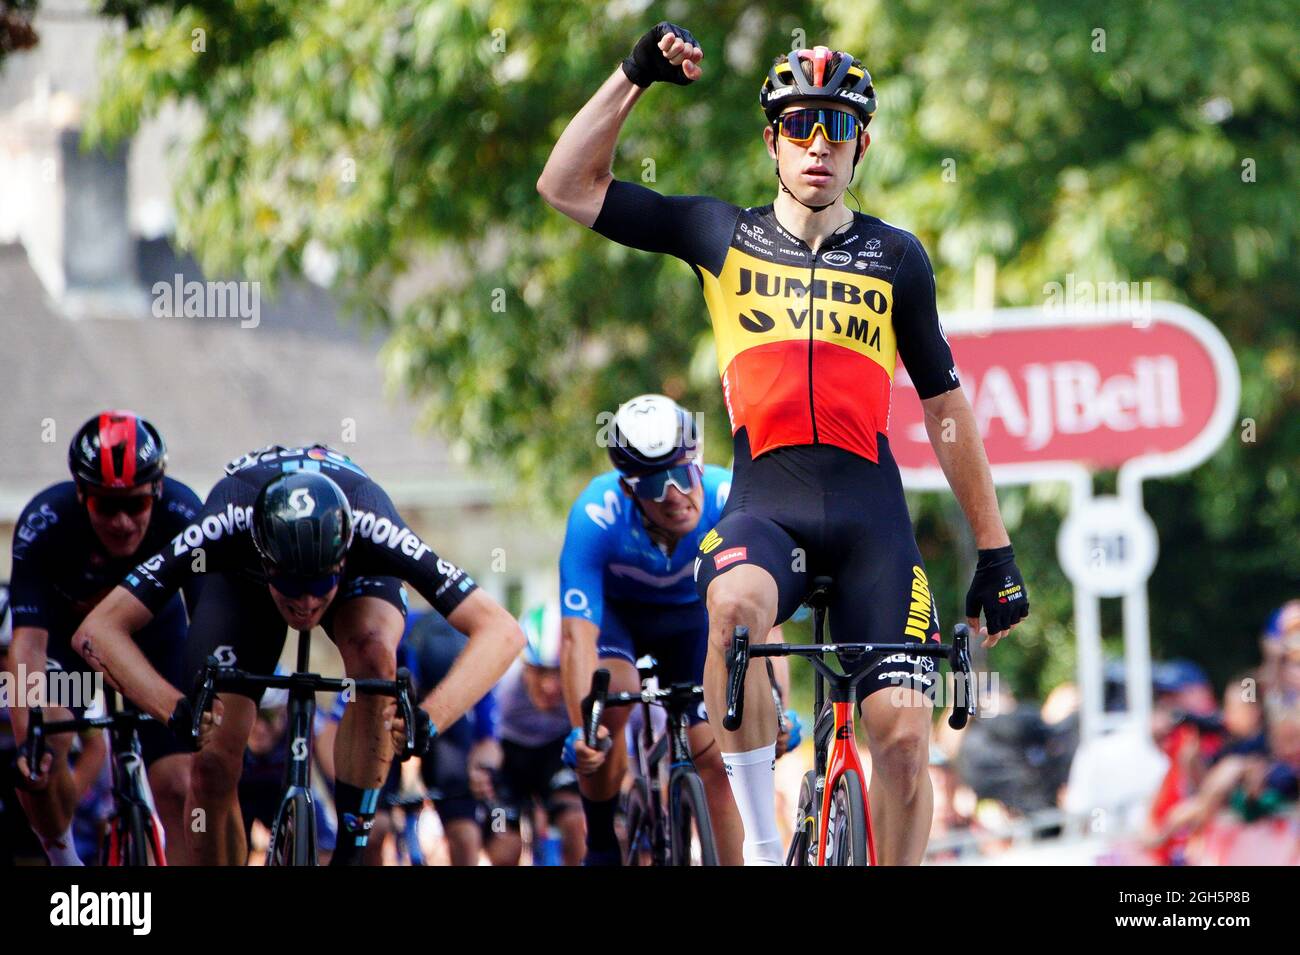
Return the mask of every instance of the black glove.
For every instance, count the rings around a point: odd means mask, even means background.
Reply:
[[[999,548],[979,551],[977,566],[966,599],[966,617],[978,620],[982,609],[987,630],[990,634],[1004,631],[1028,615],[1029,603],[1022,576],[1015,562],[1012,545]]]
[[[433,741],[437,736],[437,732],[427,711],[417,706],[414,711],[414,755],[422,758],[426,755]]]
[[[168,728],[187,752],[196,752],[198,748],[198,740],[193,731],[193,707],[191,701],[188,697],[180,697],[167,723]]]
[[[682,40],[685,44],[698,47],[699,43],[690,32],[665,20],[652,28],[638,40],[631,54],[622,61],[622,68],[629,80],[639,87],[646,88],[657,80],[685,86],[692,81],[686,76],[682,65],[672,65],[659,48],[659,42],[665,34],[670,33]]]

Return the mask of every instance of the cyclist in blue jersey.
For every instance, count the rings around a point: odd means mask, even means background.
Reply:
[[[619,864],[614,817],[627,760],[624,746],[590,749],[582,739],[580,704],[598,665],[611,671],[610,692],[636,691],[641,687],[634,661],[647,654],[657,659],[660,684],[702,680],[708,641],[708,614],[694,587],[694,559],[723,510],[732,483],[729,471],[700,463],[698,432],[692,417],[664,395],[642,395],[623,404],[615,416],[608,450],[616,469],[594,478],[571,507],[560,565],[562,612],[561,671],[571,726],[565,756],[576,765],[587,827],[587,864]],[[720,862],[740,865],[743,833],[713,733],[702,706],[688,718],[688,733],[697,768],[705,785]],[[629,710],[610,707],[603,716],[600,736],[620,739]]]

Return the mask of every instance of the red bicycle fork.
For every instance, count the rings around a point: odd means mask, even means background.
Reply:
[[[853,716],[853,704],[849,702],[832,702],[834,725],[833,740],[829,754],[821,797],[821,809],[818,824],[818,844],[816,866],[826,866],[830,810],[836,785],[847,770],[854,770],[862,790],[869,864],[874,867],[877,863],[869,801],[863,768],[856,745]],[[841,819],[840,825],[847,824]]]

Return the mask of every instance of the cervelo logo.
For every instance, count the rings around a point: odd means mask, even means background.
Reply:
[[[223,511],[203,517],[199,522],[190,525],[172,539],[174,556],[182,556],[188,549],[199,547],[205,539],[214,542],[232,533],[247,531],[251,525],[252,513],[252,505],[238,507],[229,502]],[[143,566],[154,571],[162,564],[153,564],[159,558],[153,558]]]
[[[612,490],[606,490],[603,499],[603,505],[591,502],[586,505],[584,510],[588,517],[599,527],[604,530],[613,525],[621,511],[620,495]]]
[[[430,547],[421,541],[415,533],[405,526],[394,522],[389,517],[378,517],[371,511],[354,511],[354,526],[356,535],[392,550],[399,550],[408,557],[419,560],[431,551]],[[456,568],[448,562],[439,560],[437,569],[446,576],[451,576]]]

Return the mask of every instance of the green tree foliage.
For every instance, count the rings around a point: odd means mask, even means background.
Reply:
[[[691,28],[706,49],[704,78],[687,88],[653,86],[636,110],[621,141],[614,172],[668,193],[708,193],[746,206],[771,200],[772,168],[761,145],[757,89],[770,58],[793,45],[826,42],[863,56],[876,79],[881,103],[855,189],[863,208],[915,231],[933,255],[942,307],[970,306],[974,262],[983,255],[997,262],[1000,304],[1041,304],[1047,281],[1152,281],[1155,295],[1185,302],[1212,319],[1232,342],[1243,373],[1242,432],[1193,475],[1148,484],[1147,504],[1162,534],[1162,560],[1151,587],[1156,650],[1197,656],[1220,675],[1253,657],[1252,638],[1264,613],[1299,582],[1297,458],[1296,256],[1300,30],[1285,0],[1212,4],[1100,2],[1081,9],[1044,0],[774,2],[577,3],[464,0],[256,0],[167,3],[113,1],[131,28],[108,50],[108,83],[90,132],[112,140],[172,101],[196,108],[200,129],[186,144],[178,182],[179,236],[210,272],[271,278],[299,272],[314,252],[336,262],[335,285],[360,315],[390,332],[385,356],[393,378],[427,403],[428,417],[468,458],[559,504],[601,461],[595,417],[635,392],[659,389],[708,414],[706,456],[724,462],[729,453],[707,317],[695,279],[680,261],[620,249],[546,208],[533,185],[559,132],[647,26],[666,16]],[[1036,692],[1071,673],[1071,593],[1055,565],[1054,540],[1065,502],[1058,488],[1004,491],[1004,507],[1033,592],[1034,616],[997,662],[1023,691]],[[967,550],[946,495],[917,495],[912,504],[946,620],[958,618]]]

